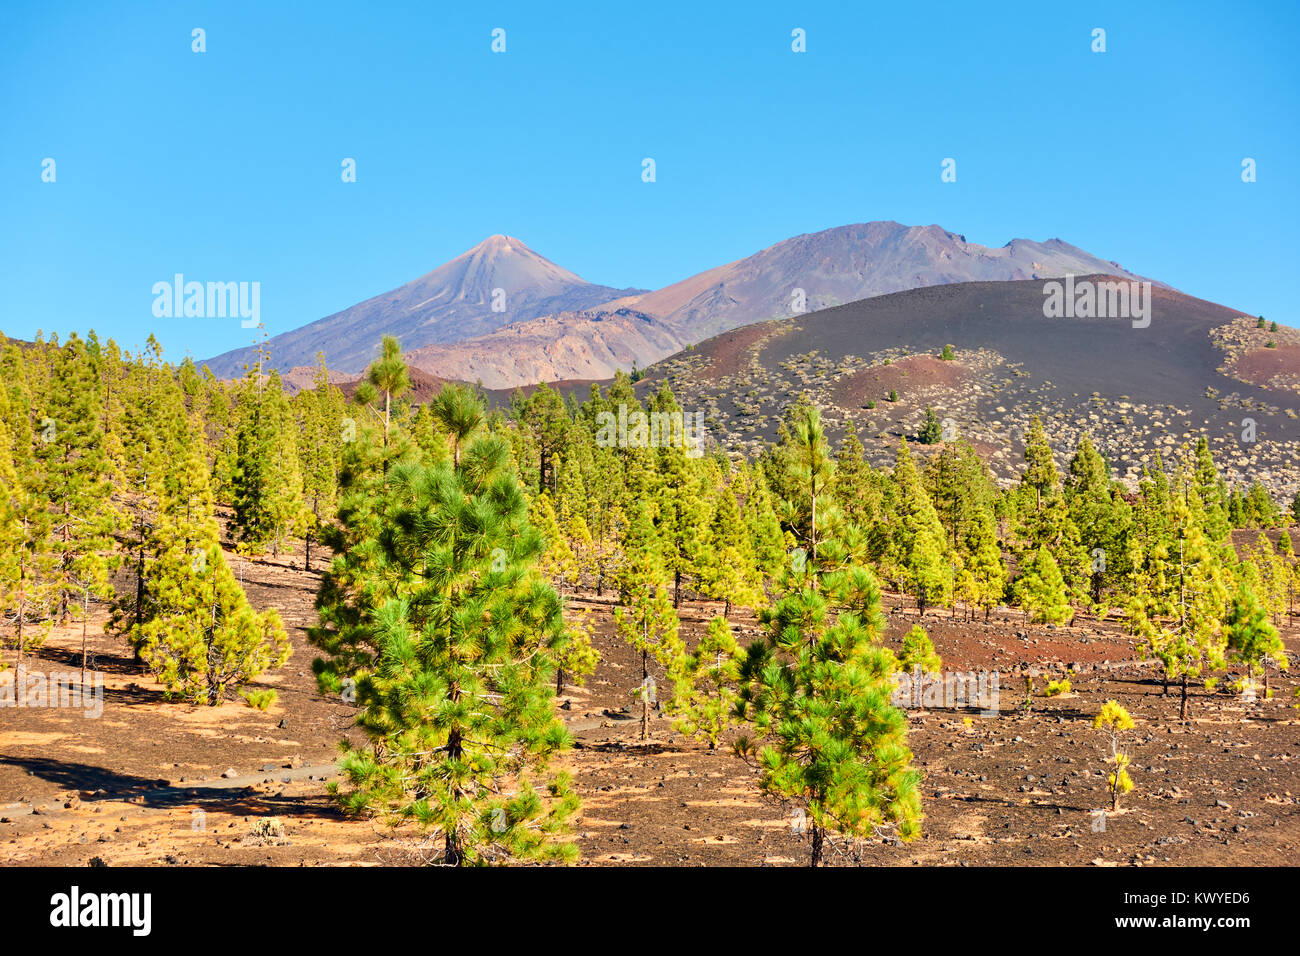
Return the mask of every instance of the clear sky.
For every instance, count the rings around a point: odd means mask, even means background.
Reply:
[[[1300,3],[763,3],[465,3],[81,2],[7,0],[0,38],[0,330],[18,337],[92,328],[132,349],[154,331],[171,359],[208,356],[252,341],[237,319],[155,319],[151,287],[178,272],[193,280],[261,282],[261,318],[275,335],[407,282],[495,233],[509,234],[594,283],[655,288],[795,235],[868,219],[939,225],[985,245],[1057,237],[1201,297],[1300,326],[1294,292],[1300,195]],[[941,183],[940,162],[957,159],[957,183]],[[657,182],[641,182],[642,158],[656,159]],[[357,183],[341,182],[341,161],[356,159]],[[792,29],[806,30],[807,53],[791,52]],[[1242,183],[1242,158],[1257,161],[1257,182]],[[492,29],[506,30],[506,53],[491,52]],[[206,53],[191,52],[193,28],[206,30]],[[1091,52],[1095,27],[1106,29],[1106,53]],[[55,183],[41,182],[45,158],[55,159]]]

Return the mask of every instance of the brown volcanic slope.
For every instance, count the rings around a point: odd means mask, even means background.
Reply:
[[[782,410],[804,392],[820,405],[834,433],[851,417],[876,463],[892,463],[899,438],[917,435],[927,404],[960,436],[989,451],[990,465],[1005,479],[1020,469],[1023,430],[1034,414],[1041,416],[1062,466],[1081,433],[1087,430],[1123,478],[1135,478],[1159,449],[1167,459],[1182,445],[1205,433],[1221,466],[1240,482],[1260,480],[1288,501],[1300,482],[1300,395],[1290,389],[1261,387],[1220,372],[1228,356],[1211,340],[1242,313],[1165,288],[1155,288],[1151,326],[1136,330],[1127,319],[1045,319],[1042,281],[964,283],[919,289],[876,298],[718,336],[649,369],[637,390],[650,391],[667,378],[687,411],[705,410],[711,439],[730,449],[752,452],[774,435]],[[939,375],[936,357],[949,342],[957,352],[950,374]],[[1245,417],[1256,421],[1256,442],[1241,441]],[[897,403],[885,400],[891,387],[899,391]]]
[[[638,292],[591,284],[534,252],[516,238],[495,234],[451,261],[398,288],[366,300],[340,312],[270,339],[272,362],[281,370],[314,364],[317,351],[324,351],[329,369],[354,375],[360,373],[376,354],[382,334],[397,335],[408,350],[429,344],[454,342],[477,336],[512,323],[567,310],[590,308],[619,295]],[[245,347],[219,355],[205,362],[218,377],[239,376],[245,363],[254,360],[254,350]],[[503,290],[505,311],[493,311],[493,293],[498,289]]]
[[[435,375],[478,382],[489,388],[504,389],[532,383],[577,379],[605,379],[617,372],[674,352],[686,345],[661,323],[642,313],[625,308],[608,311],[564,312],[508,326],[490,334],[450,345],[421,347],[405,354],[409,364]]]

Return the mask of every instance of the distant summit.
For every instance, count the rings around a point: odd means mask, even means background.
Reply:
[[[330,370],[352,374],[360,373],[373,358],[382,334],[397,335],[407,349],[438,343],[450,343],[486,334],[507,324],[559,312],[591,308],[609,299],[642,291],[591,284],[540,255],[514,236],[493,235],[449,262],[404,285],[295,330],[269,339],[272,363],[280,369],[314,365],[317,351],[323,351]],[[245,363],[256,359],[252,347],[225,353],[205,362],[219,378],[239,376]]]

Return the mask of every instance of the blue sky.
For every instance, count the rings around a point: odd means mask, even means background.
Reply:
[[[154,331],[170,358],[205,357],[251,342],[253,333],[231,319],[155,319],[151,287],[179,272],[199,281],[260,281],[262,319],[275,335],[407,282],[495,233],[511,234],[588,281],[655,288],[801,233],[874,218],[943,226],[985,245],[1057,237],[1198,296],[1300,326],[1292,285],[1300,204],[1300,71],[1295,54],[1300,3],[559,4],[174,3],[7,2],[0,40],[0,330],[19,337],[92,328],[132,349]],[[957,183],[939,181],[944,157],[957,159]],[[357,183],[341,182],[342,158],[357,159]],[[641,182],[642,158],[657,160],[657,182]],[[1257,182],[1241,182],[1242,158],[1257,160]],[[806,30],[807,53],[791,52],[791,29]],[[491,30],[506,29],[506,53],[491,53]],[[207,53],[191,52],[192,28],[205,29]],[[1106,53],[1090,51],[1094,27],[1106,29]],[[40,181],[44,158],[56,160],[56,182]]]

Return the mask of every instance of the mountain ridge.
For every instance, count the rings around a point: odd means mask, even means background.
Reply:
[[[1042,242],[1014,237],[1001,247],[985,247],[938,225],[909,226],[891,220],[850,224],[790,237],[743,258],[708,269],[656,290],[620,289],[593,284],[536,253],[515,237],[497,234],[412,282],[270,340],[272,363],[283,368],[312,364],[317,350],[323,351],[330,369],[357,375],[372,357],[382,334],[398,335],[412,365],[442,378],[482,382],[491,389],[565,379],[604,379],[637,363],[643,367],[713,335],[753,323],[816,311],[908,289],[970,281],[1011,281],[1104,273],[1165,286],[1054,237]],[[242,348],[208,361],[215,375],[232,377],[254,353]]]

